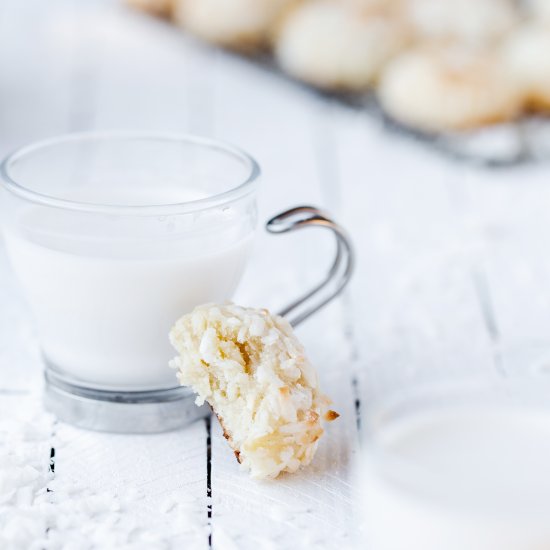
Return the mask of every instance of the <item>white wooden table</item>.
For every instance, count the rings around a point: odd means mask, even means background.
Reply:
[[[41,365],[32,323],[0,248],[0,458],[0,548],[8,548],[13,526],[27,525],[13,548],[60,548],[351,548],[357,529],[353,464],[357,455],[362,403],[384,388],[404,386],[414,377],[512,376],[519,374],[550,375],[550,258],[546,244],[550,225],[550,168],[543,164],[513,169],[488,171],[458,164],[402,136],[386,132],[373,117],[324,98],[250,62],[200,44],[164,24],[124,9],[112,0],[3,0],[0,6],[0,154],[32,140],[69,131],[115,128],[191,132],[231,141],[250,151],[260,162],[264,173],[260,205],[262,219],[293,204],[310,203],[327,208],[350,230],[358,252],[358,268],[348,293],[298,330],[341,417],[329,427],[312,466],[300,474],[265,483],[253,482],[238,468],[216,422],[199,422],[181,431],[150,436],[120,435],[86,432],[50,419],[40,408]],[[284,237],[259,236],[257,252],[234,299],[239,303],[277,308],[320,276],[330,250],[322,231]],[[2,483],[26,461],[47,478],[48,493],[34,502],[24,494],[16,504],[3,504]],[[4,459],[12,452],[21,456],[19,467]],[[37,433],[29,435],[29,422],[35,422]]]

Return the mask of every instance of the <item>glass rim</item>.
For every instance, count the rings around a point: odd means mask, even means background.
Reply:
[[[6,156],[0,164],[0,179],[4,188],[13,194],[36,204],[63,209],[90,213],[150,215],[169,214],[184,214],[206,210],[229,203],[244,197],[255,191],[261,170],[256,160],[242,149],[224,141],[191,134],[180,133],[112,130],[113,131],[89,131],[64,134],[30,143],[19,148]],[[227,190],[204,198],[188,201],[169,203],[138,205],[114,205],[70,200],[31,190],[11,176],[10,167],[19,160],[30,157],[35,153],[54,146],[86,140],[95,141],[110,140],[125,141],[152,141],[191,144],[215,151],[224,152],[241,161],[247,168],[247,174],[239,183]]]

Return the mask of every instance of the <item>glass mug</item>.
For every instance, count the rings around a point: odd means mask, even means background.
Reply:
[[[109,132],[67,135],[24,147],[7,158],[0,169],[3,186],[3,228],[8,257],[35,318],[45,365],[45,399],[47,407],[62,419],[82,427],[121,432],[150,432],[175,428],[205,414],[194,405],[190,391],[176,386],[174,373],[166,366],[173,353],[166,335],[177,318],[200,303],[230,300],[242,274],[251,249],[257,219],[256,194],[260,170],[253,158],[233,146],[192,136]],[[322,283],[282,311],[296,325],[342,291],[352,271],[352,252],[344,231],[314,207],[299,207],[283,213],[269,221],[266,228],[275,234],[313,225],[330,228],[337,237],[337,252],[331,269]]]
[[[363,448],[356,465],[360,499],[359,516],[363,521],[360,547],[379,550],[541,550],[550,548],[550,479],[547,474],[550,457],[550,381],[542,376],[525,375],[501,377],[493,375],[434,382],[407,380],[407,388],[388,388],[384,391],[370,392],[363,411]]]

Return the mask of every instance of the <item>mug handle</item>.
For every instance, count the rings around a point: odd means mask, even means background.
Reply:
[[[294,327],[301,323],[319,310],[340,294],[350,280],[355,264],[355,256],[351,242],[344,229],[317,208],[310,206],[299,206],[280,213],[269,220],[265,227],[268,232],[274,234],[288,233],[302,228],[315,226],[330,229],[336,238],[336,253],[332,265],[324,279],[313,288],[278,312],[279,315],[286,317],[290,324]]]

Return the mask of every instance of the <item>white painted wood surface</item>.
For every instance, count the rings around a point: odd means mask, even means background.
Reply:
[[[402,136],[387,133],[379,122],[365,114],[324,98],[250,62],[199,44],[163,23],[147,19],[109,0],[4,0],[0,5],[0,154],[35,139],[66,131],[119,128],[193,132],[231,141],[252,152],[264,171],[260,207],[262,219],[288,206],[309,202],[329,209],[350,231],[358,252],[358,268],[348,293],[298,330],[342,418],[330,426],[311,469],[267,484],[251,481],[239,470],[214,421],[209,442],[207,424],[200,422],[182,431],[152,436],[124,436],[86,432],[53,422],[49,439],[37,446],[37,461],[48,469],[51,448],[55,449],[55,479],[50,483],[54,502],[73,485],[122,503],[116,522],[133,521],[140,537],[152,536],[150,548],[351,548],[357,529],[352,461],[357,457],[360,407],[371,395],[419,380],[472,376],[550,375],[550,262],[546,245],[549,231],[550,167],[542,165],[490,172],[455,163]],[[32,322],[0,250],[0,434],[12,433],[26,410],[37,409],[41,366]],[[306,232],[293,237],[259,236],[257,251],[235,298],[239,303],[277,308],[317,278],[330,250],[322,235]],[[57,524],[47,535],[60,541],[73,528]],[[105,529],[100,516],[89,515],[92,530]],[[207,469],[211,470],[211,498],[207,498]]]

